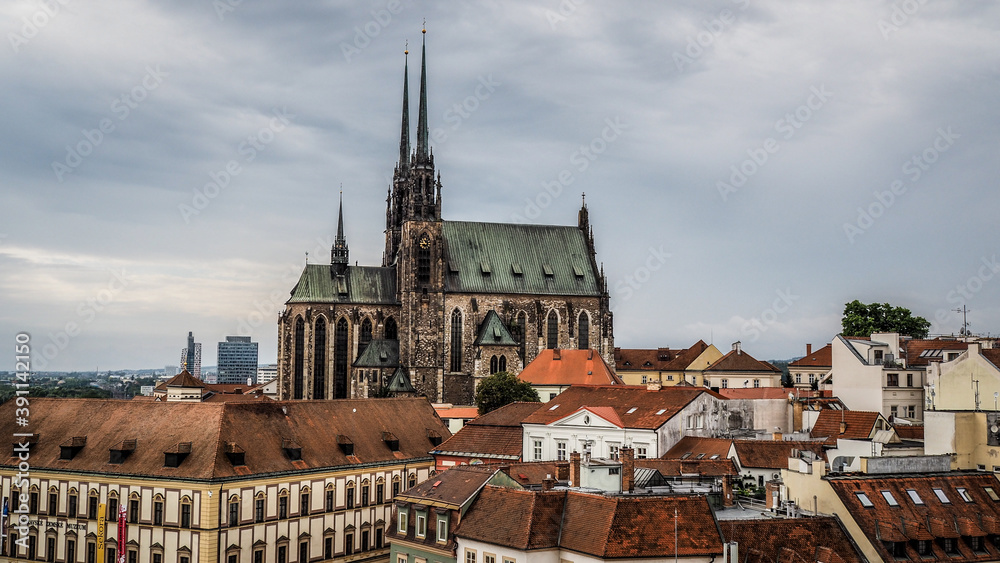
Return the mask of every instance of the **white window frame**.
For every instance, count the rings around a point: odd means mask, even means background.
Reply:
[[[543,442],[541,439],[533,439],[533,461],[542,461]]]
[[[476,563],[477,551],[467,548],[465,550],[465,563]]]
[[[408,509],[400,508],[398,512],[397,521],[397,533],[402,534],[406,534],[407,529],[408,525]]]
[[[446,542],[448,535],[448,520],[447,515],[439,514],[437,517],[436,538],[438,542]]]
[[[415,529],[415,536],[419,538],[423,538],[426,536],[427,528],[427,519],[426,514],[418,510],[416,514]]]
[[[567,442],[564,440],[556,440],[556,461],[563,461],[567,460]]]

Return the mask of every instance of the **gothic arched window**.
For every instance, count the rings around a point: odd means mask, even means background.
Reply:
[[[419,284],[427,284],[430,282],[431,260],[430,239],[426,233],[421,235],[418,241],[417,256],[417,280]]]
[[[578,349],[586,349],[590,348],[589,339],[589,316],[585,311],[580,314],[578,325]]]
[[[526,352],[526,313],[522,311],[517,314],[513,327],[511,328],[517,333],[512,335],[517,339],[520,345],[518,350],[523,362],[524,360]]]
[[[295,320],[294,337],[294,356],[293,379],[293,399],[303,399],[304,339],[304,321],[300,316]]]
[[[327,338],[326,322],[323,317],[319,317],[316,322],[314,330],[313,381],[313,392],[312,397],[315,399],[325,399],[326,358]]]
[[[490,374],[496,374],[499,370],[499,363],[497,355],[493,355],[490,360]]]
[[[337,324],[335,334],[335,386],[333,398],[348,398],[347,374],[348,360],[348,324],[345,318],[341,318]]]
[[[559,321],[558,316],[555,310],[550,310],[547,320],[547,339],[546,348],[553,349],[558,348],[558,332],[559,328],[558,325]]]
[[[369,318],[365,318],[361,326],[359,345],[359,354],[363,352],[372,339],[373,326],[371,321]]]
[[[395,340],[398,339],[398,331],[396,322],[393,317],[388,317],[384,323],[384,335],[385,339]]]
[[[456,308],[453,312],[451,318],[451,340],[450,363],[450,371],[457,372],[461,371],[462,367],[462,315],[460,310]]]

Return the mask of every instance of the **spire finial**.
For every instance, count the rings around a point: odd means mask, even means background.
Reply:
[[[420,91],[417,139],[417,162],[427,162],[429,159],[429,136],[427,120],[428,119],[427,110],[426,77],[426,26],[422,30],[421,76],[420,81]]]
[[[399,165],[401,170],[405,172],[408,167],[410,150],[409,137],[408,89],[408,41],[407,46],[404,52],[404,84],[403,91],[401,131]]]

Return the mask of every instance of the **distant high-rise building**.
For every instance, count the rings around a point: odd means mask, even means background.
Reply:
[[[201,362],[202,344],[194,342],[193,332],[189,332],[187,346],[181,350],[180,364],[181,370],[186,370],[196,378],[201,379]]]
[[[248,379],[253,382],[257,382],[258,366],[258,343],[252,342],[250,336],[227,336],[225,342],[219,342],[217,350],[217,383],[224,384],[236,384],[247,383]]]
[[[265,384],[270,382],[277,378],[277,364],[269,364],[265,365],[259,365],[257,371],[257,378],[256,383],[261,384]]]
[[[173,365],[166,365],[164,371],[164,375],[169,378],[180,373],[180,367]]]

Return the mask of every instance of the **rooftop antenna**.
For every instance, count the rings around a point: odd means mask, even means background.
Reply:
[[[305,264],[308,265],[308,257],[309,253],[307,250],[305,253]]]
[[[963,314],[963,322],[962,329],[960,334],[964,336],[969,336],[967,317],[967,313],[968,311],[967,306],[963,304],[964,305],[960,308],[953,309],[954,312],[959,312]]]

